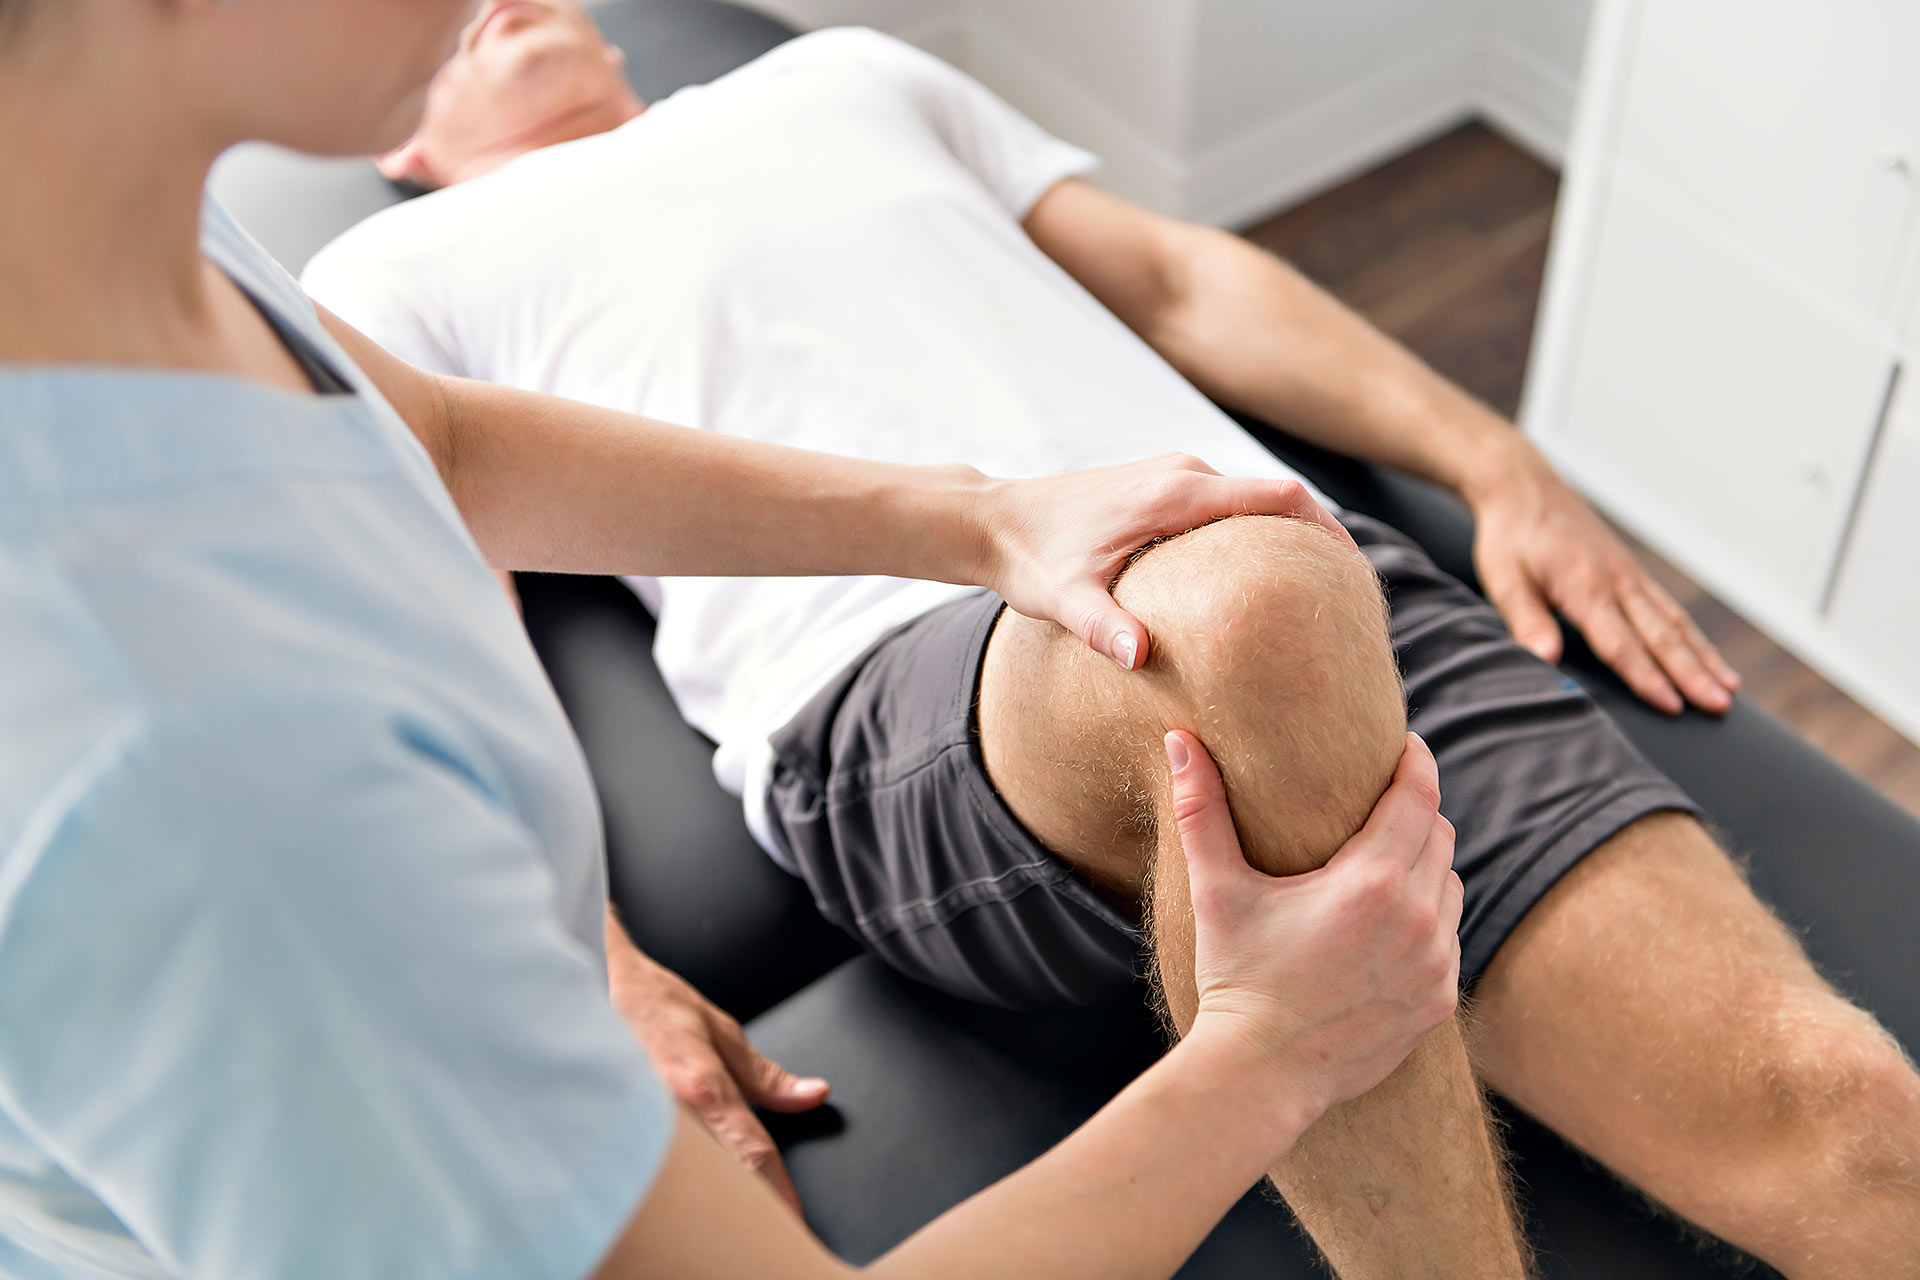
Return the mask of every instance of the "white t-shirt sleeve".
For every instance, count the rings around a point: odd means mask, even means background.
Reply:
[[[609,1002],[594,959],[559,920],[550,873],[528,830],[486,792],[485,765],[452,735],[407,711],[315,701],[204,712],[185,724],[130,729],[77,770],[9,864],[0,910],[0,1025],[33,1031],[0,1037],[0,1108],[172,1271],[201,1280],[338,1275],[484,1280],[590,1274],[652,1184],[672,1136],[676,1110]]]
[[[353,229],[317,254],[304,271],[300,282],[308,296],[399,359],[427,371],[450,376],[467,376],[456,353],[406,293],[406,282],[416,274],[381,251],[381,238],[390,231],[382,222],[386,215],[376,215],[374,222]]]
[[[1064,178],[1091,175],[1101,163],[1094,154],[1051,135],[976,80],[943,61],[900,40],[866,29],[847,29],[830,33],[856,55],[897,75],[918,108],[957,159],[976,175],[1016,219],[1024,219],[1038,199]]]

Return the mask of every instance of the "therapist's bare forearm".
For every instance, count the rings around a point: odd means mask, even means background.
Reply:
[[[489,561],[500,567],[578,573],[717,575],[887,574],[977,584],[985,567],[988,545],[980,513],[991,483],[971,467],[913,467],[841,458],[687,429],[584,404],[466,380],[446,379],[447,447],[441,471]]]
[[[939,1217],[862,1272],[892,1280],[974,1280],[981,1275],[1029,1280],[1165,1280],[1242,1194],[1290,1147],[1324,1108],[1291,1086],[1280,1065],[1242,1036],[1213,1033],[1203,1019],[1172,1051],[1069,1137],[1043,1157]],[[683,1117],[665,1168],[595,1280],[696,1273],[722,1280],[827,1280],[856,1274],[818,1244],[803,1225],[689,1118]]]
[[[1098,1280],[1170,1276],[1269,1165],[1285,1154],[1322,1109],[1275,1086],[1273,1062],[1255,1060],[1238,1037],[1209,1035],[1202,1026],[1067,1139],[1033,1163],[948,1212],[871,1267],[875,1276],[947,1279],[987,1275]]]
[[[1214,399],[1336,452],[1398,467],[1469,495],[1532,450],[1523,437],[1494,412],[1451,383],[1284,262],[1233,235],[1196,227],[1182,235],[1182,293],[1148,338],[1175,367]]]

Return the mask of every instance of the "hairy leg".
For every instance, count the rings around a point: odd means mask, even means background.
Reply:
[[[1920,1278],[1920,1078],[1884,1031],[1819,977],[1789,931],[1754,897],[1735,865],[1692,818],[1666,813],[1641,820],[1583,860],[1536,906],[1499,952],[1477,989],[1471,1048],[1484,1080],[1667,1207],[1795,1277]]]
[[[1161,736],[1173,726],[1195,731],[1221,766],[1249,860],[1273,874],[1296,873],[1320,865],[1357,829],[1386,785],[1399,754],[1405,720],[1377,583],[1363,558],[1322,531],[1298,522],[1242,517],[1196,531],[1149,551],[1121,578],[1116,597],[1149,626],[1154,641],[1146,669],[1127,675],[1101,663],[1059,630],[1008,614],[994,633],[983,672],[979,718],[988,774],[1028,829],[1120,904],[1147,904],[1169,1020],[1183,1031],[1193,1016],[1192,937],[1185,870],[1169,813]],[[1342,1277],[1517,1277],[1526,1273],[1500,1160],[1457,1026],[1437,1030],[1379,1089],[1324,1116],[1272,1176],[1310,1234]]]

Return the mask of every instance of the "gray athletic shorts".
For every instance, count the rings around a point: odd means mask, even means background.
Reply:
[[[1144,933],[1101,899],[1077,873],[1033,839],[994,789],[983,766],[975,712],[983,654],[1004,602],[985,592],[939,608],[884,635],[774,736],[773,819],[822,912],[890,964],[918,980],[967,998],[1017,1008],[1093,1005],[1135,990],[1146,964]],[[1394,644],[1408,690],[1411,724],[1438,757],[1447,817],[1457,826],[1456,867],[1465,885],[1461,983],[1470,987],[1526,912],[1570,866],[1627,825],[1655,811],[1700,812],[1694,802],[1643,758],[1574,680],[1514,644],[1497,612],[1403,535],[1377,521],[1355,516],[1344,521],[1387,585]]]

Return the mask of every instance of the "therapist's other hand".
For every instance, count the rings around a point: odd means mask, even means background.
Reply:
[[[1195,736],[1177,730],[1167,735],[1174,810],[1188,871],[1196,943],[1197,1028],[1207,1021],[1247,1036],[1280,1071],[1293,1094],[1325,1108],[1358,1096],[1384,1080],[1426,1034],[1446,1021],[1456,1009],[1463,886],[1452,868],[1455,831],[1440,812],[1437,766],[1423,741],[1411,733],[1391,784],[1360,831],[1319,870],[1285,877],[1266,876],[1245,862],[1218,770]]]
[[[690,984],[628,944],[617,955],[609,948],[611,994],[615,1005],[642,1044],[666,1085],[735,1157],[764,1177],[797,1214],[802,1206],[773,1141],[751,1107],[789,1114],[813,1109],[825,1103],[830,1088],[825,1080],[798,1078],[752,1048],[738,1022],[705,999]]]
[[[982,584],[995,589],[1018,613],[1055,621],[1128,671],[1137,669],[1148,659],[1148,629],[1113,600],[1110,587],[1132,555],[1151,543],[1230,516],[1257,514],[1311,519],[1350,542],[1350,535],[1297,480],[1223,477],[1196,457],[1170,453],[1138,462],[1027,480],[998,481],[989,487],[981,520],[989,542]]]

